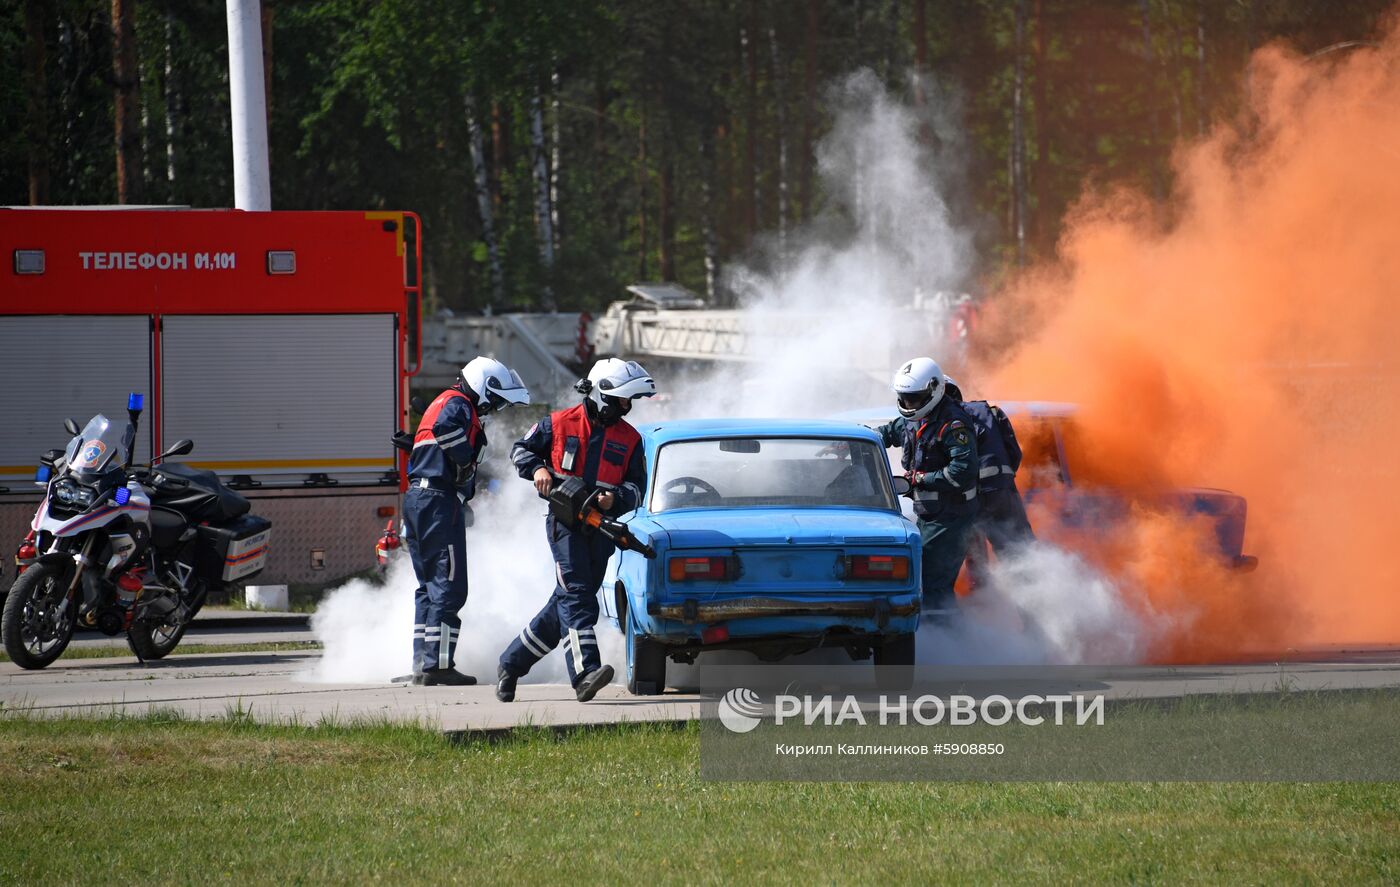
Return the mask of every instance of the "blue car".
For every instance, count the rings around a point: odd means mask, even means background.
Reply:
[[[920,548],[917,528],[901,514],[898,497],[909,489],[903,477],[892,477],[884,448],[873,431],[851,422],[749,419],[679,421],[642,427],[649,478],[647,501],[626,517],[633,532],[656,548],[654,560],[632,551],[617,551],[603,587],[603,609],[625,635],[627,685],[634,695],[658,694],[665,688],[667,661],[693,662],[700,652],[743,649],[768,662],[820,647],[843,647],[854,659],[874,659],[881,684],[899,685],[911,675],[920,606]]]

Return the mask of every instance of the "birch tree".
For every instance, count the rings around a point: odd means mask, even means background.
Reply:
[[[537,81],[530,100],[531,158],[535,184],[536,200],[535,212],[541,260],[547,275],[552,272],[555,257],[548,163],[548,147],[545,141],[543,103],[540,89]],[[550,286],[546,284],[543,295],[546,307],[551,311],[554,307],[554,299]]]
[[[788,180],[788,160],[786,99],[782,63],[776,29],[770,25],[768,33],[772,71],[773,92],[777,121],[777,231],[780,256],[787,256]]]
[[[465,99],[465,108],[469,137],[469,148],[483,243],[486,247],[492,295],[488,308],[505,303],[504,277],[495,230],[492,197],[486,162],[483,132],[477,112],[475,98],[469,92]]]

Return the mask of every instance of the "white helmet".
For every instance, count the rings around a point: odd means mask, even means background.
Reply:
[[[960,387],[953,377],[944,374],[943,379],[945,387],[945,395],[960,401],[964,398]]]
[[[530,395],[519,374],[493,358],[481,356],[473,359],[462,368],[460,375],[465,387],[476,395],[478,408],[482,416],[514,404],[530,404]]]
[[[656,392],[655,382],[639,363],[615,358],[606,358],[596,362],[590,371],[585,384],[579,386],[584,392],[605,424],[611,424],[630,410],[630,401],[636,398],[653,396]]]
[[[907,362],[896,371],[891,386],[896,395],[900,414],[907,419],[919,419],[929,414],[941,400],[946,388],[945,378],[938,364],[930,358],[920,357]]]

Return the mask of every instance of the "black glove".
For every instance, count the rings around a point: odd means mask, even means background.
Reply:
[[[458,487],[466,486],[473,478],[476,468],[475,464],[464,466],[454,466],[455,471],[454,476],[454,484]]]

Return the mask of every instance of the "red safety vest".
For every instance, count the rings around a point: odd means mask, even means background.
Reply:
[[[592,429],[586,410],[586,404],[580,403],[574,407],[551,414],[552,437],[551,468],[558,475],[584,476],[588,442]],[[597,470],[597,485],[605,487],[617,487],[623,482],[627,466],[634,451],[641,441],[640,434],[623,419],[605,429],[602,461]],[[576,440],[574,461],[569,469],[563,468],[569,438]]]
[[[482,431],[480,420],[477,410],[463,392],[455,388],[450,388],[440,393],[428,407],[421,420],[414,438],[415,447],[424,442],[435,444],[436,440],[433,429],[438,417],[445,405],[453,398],[467,399],[471,418],[471,424],[467,434],[468,441],[474,448],[480,439]]]

